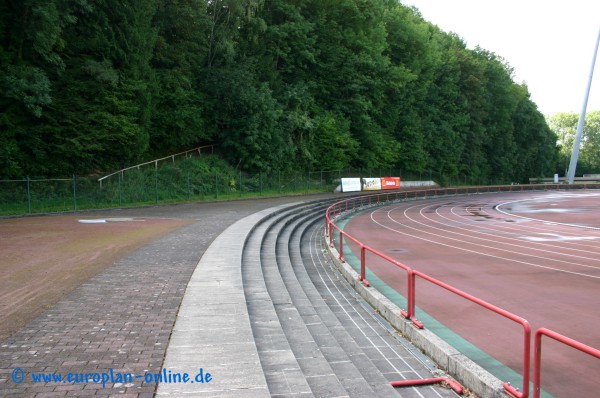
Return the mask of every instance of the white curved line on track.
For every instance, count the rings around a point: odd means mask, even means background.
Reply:
[[[563,269],[546,266],[529,262],[493,255],[488,253],[482,252],[448,244],[406,233],[390,227],[379,222],[373,218],[373,213],[378,212],[375,209],[370,215],[373,222],[378,225],[393,232],[431,243],[475,254],[507,261],[545,269],[580,276],[592,278],[596,279],[600,279],[600,276],[596,276],[572,271],[568,271]],[[420,230],[403,224],[397,223],[418,231]],[[432,235],[444,238],[448,238],[441,235],[431,234]]]
[[[592,266],[554,258],[550,258],[511,250],[493,246],[470,242],[446,235],[441,235],[415,228],[412,228],[418,231],[424,233],[459,242],[494,250],[545,260],[555,262],[564,263],[585,268],[600,269],[600,267]],[[404,216],[409,220],[419,225],[436,230],[457,235],[490,242],[497,242],[493,240],[475,236],[459,233],[454,233],[442,228],[434,227],[411,218],[407,213],[408,211],[417,206],[412,206],[404,210]],[[595,260],[593,259],[580,256],[564,254],[548,250],[539,249],[535,249],[531,247],[524,246],[508,243],[504,243],[505,246],[511,246],[523,249],[540,251],[547,253],[576,257],[589,260]],[[391,221],[400,225],[408,226],[399,222],[390,216],[390,214],[393,210],[388,211],[388,217]],[[428,206],[421,209],[419,213],[424,218],[430,220],[422,214],[423,209],[430,206]]]
[[[433,204],[423,207],[420,211],[420,215],[425,219],[433,223],[448,227],[453,227],[453,230],[461,230],[471,232],[471,233],[493,237],[500,239],[527,243],[554,248],[558,247],[565,250],[575,251],[594,254],[600,254],[596,252],[566,247],[539,242],[531,242],[523,239],[507,237],[501,237],[497,235],[485,232],[476,231],[467,228],[457,227],[438,221],[426,216],[423,212],[426,209],[437,204]],[[578,258],[595,261],[597,258],[586,257],[573,254],[564,253],[527,246],[517,245],[518,244],[505,243],[506,245],[511,246],[550,253],[559,254],[559,255]],[[430,226],[432,228],[459,235],[490,242],[497,242],[497,240],[480,237],[474,235],[457,233],[443,228],[437,228]],[[436,208],[435,212],[437,216],[450,222],[465,225],[474,225],[470,223],[469,224],[453,220],[446,217],[440,213],[440,208]],[[452,213],[456,206],[451,208]],[[600,239],[600,237],[596,237],[595,238]],[[600,267],[593,267],[599,269]]]
[[[500,208],[505,205],[522,202],[530,201],[533,199],[524,199],[526,200],[511,201],[499,204],[496,206],[496,210],[501,213],[509,216],[529,220],[534,221],[541,222],[552,225],[560,225],[581,228],[596,230],[600,230],[600,228],[596,227],[577,224],[564,223],[549,221],[522,216],[513,214],[503,210]]]
[[[513,235],[522,235],[522,229],[526,229],[528,232],[537,233],[534,231],[544,231],[539,234],[546,234],[548,230],[547,225],[562,225],[577,228],[582,228],[596,230],[600,230],[600,228],[575,224],[571,224],[547,221],[546,220],[531,218],[520,216],[504,211],[497,211],[500,213],[511,218],[520,218],[526,221],[532,221],[535,223],[529,223],[526,225],[521,225],[521,229],[510,227],[506,225],[499,227],[505,231],[519,231],[519,234],[513,232]],[[532,198],[515,201],[505,202],[504,204],[528,201],[555,199],[561,200],[562,199],[589,197],[598,197],[600,195],[595,193],[588,193],[586,194],[558,194],[534,197]],[[587,244],[581,241],[569,240],[570,250],[574,246],[585,248],[590,248],[597,249],[598,245]],[[574,232],[564,231],[560,233],[564,236],[580,236],[580,234]],[[480,212],[489,215],[491,214],[486,207],[480,207]],[[453,212],[457,217],[466,218]],[[481,229],[486,229],[481,226],[477,226]],[[540,224],[545,226],[535,227]]]
[[[464,216],[454,210],[458,207],[453,207],[450,212],[455,216],[463,220],[467,220],[466,222],[462,222],[445,217],[441,215],[439,215],[455,223],[458,223],[464,225],[475,225],[480,230],[495,231],[499,229],[508,234],[515,236],[521,236],[525,233],[547,234],[549,228],[537,227],[531,223],[521,224],[519,228],[508,226],[510,225],[497,225],[495,230],[480,224],[474,224]],[[583,243],[580,241],[569,240],[569,247],[560,246],[560,247],[568,250],[588,252],[595,254],[600,254],[600,252],[573,248],[572,246],[593,249],[599,248],[599,245],[591,245]],[[575,237],[581,235],[574,232],[564,231],[560,233],[565,236],[571,236]],[[493,217],[487,209],[481,208],[480,212],[488,216]],[[533,221],[534,224],[546,223],[542,220],[525,220],[528,221]],[[534,242],[530,240],[525,240],[528,242],[542,244],[539,242]],[[517,238],[517,240],[524,240],[521,238]]]

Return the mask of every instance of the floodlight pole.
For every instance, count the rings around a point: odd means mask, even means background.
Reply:
[[[598,36],[592,61],[591,69],[584,98],[583,104],[579,119],[571,157],[567,177],[567,183],[571,184],[574,182],[575,172],[579,154],[580,143],[584,125],[587,106],[595,64],[597,54],[600,41],[600,29],[598,35]]]

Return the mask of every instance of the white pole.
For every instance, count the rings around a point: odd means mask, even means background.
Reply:
[[[567,177],[567,181],[570,185],[574,182],[575,172],[579,154],[581,136],[582,136],[587,106],[595,64],[598,48],[600,41],[600,29],[598,35],[598,36],[592,61],[591,69],[585,94],[582,108],[579,119],[571,157]]]

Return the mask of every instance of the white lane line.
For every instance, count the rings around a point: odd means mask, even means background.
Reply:
[[[518,228],[514,227],[507,223],[498,223],[494,225],[494,228],[486,227],[485,224],[481,224],[475,223],[464,215],[460,214],[455,210],[457,209],[464,210],[456,205],[455,207],[451,208],[451,214],[461,220],[467,220],[465,221],[460,221],[439,215],[454,223],[470,226],[476,226],[478,230],[496,231],[501,230],[508,234],[516,236],[521,236],[525,233],[540,234],[542,233],[537,231],[544,231],[544,233],[548,231],[548,227],[544,221],[530,220],[522,220],[526,223],[521,223]],[[562,235],[578,237],[582,235],[579,233],[564,231]],[[577,246],[587,248],[600,248],[600,246],[598,245],[574,244]],[[486,208],[481,211],[485,216],[494,217],[492,213],[488,212]],[[510,220],[514,217],[510,216],[503,220]],[[595,251],[590,251],[590,253],[599,253]],[[571,244],[568,249],[572,249]],[[540,224],[543,226],[538,227]]]
[[[528,238],[512,238],[466,228],[455,226],[435,220],[427,216],[422,212],[433,205],[424,206],[420,211],[420,215],[427,220],[433,223],[441,225],[444,227],[452,227],[452,231],[446,228],[438,228],[425,224],[421,224],[429,227],[453,234],[491,242],[498,242],[498,239],[501,239],[520,242],[525,242]],[[505,245],[550,253],[556,254],[569,257],[573,257],[597,262],[597,257],[588,257],[537,248],[532,246],[525,246],[509,243],[505,243]],[[444,207],[439,207],[435,209],[436,215],[443,219],[456,224],[465,225],[465,223],[449,219],[440,213],[440,209]],[[561,249],[586,253],[597,255],[598,252],[584,250],[566,247],[558,247]],[[573,240],[600,239],[600,235],[599,237],[567,237],[561,241]],[[557,248],[557,246],[544,243],[533,242],[540,246],[546,246],[552,248]],[[472,234],[487,235],[496,239],[486,239]],[[455,230],[460,230],[470,232],[471,234],[464,234],[453,231]],[[552,240],[547,239],[544,241],[560,241],[557,239]],[[538,241],[542,242],[543,240]]]
[[[526,265],[533,267],[545,269],[580,276],[596,279],[600,279],[600,276],[591,275],[583,273],[566,270],[537,264],[515,259],[498,256],[461,247],[443,243],[437,241],[414,235],[397,230],[379,222],[373,218],[373,213],[377,211],[376,209],[374,212],[371,212],[371,220],[376,224],[384,228],[396,233],[407,236],[434,244],[447,247],[458,250],[493,258]],[[406,225],[405,226],[412,229],[416,229]],[[397,224],[404,225],[399,223]]]
[[[346,310],[335,294],[334,295],[329,286],[332,285],[338,291],[345,302],[352,307],[354,306],[339,289],[325,270],[325,266],[321,260],[321,258],[313,252],[313,248],[316,248],[317,239],[314,238],[316,232],[321,230],[323,227],[315,228],[310,238],[316,245],[310,244],[310,250],[311,260],[322,282],[335,301],[363,335],[371,344],[394,369],[403,379],[406,379],[404,372],[400,371],[374,343],[361,327],[356,323],[354,319]],[[399,354],[394,346],[390,345],[388,341],[384,339],[382,339],[387,347],[395,353],[399,360],[401,360],[418,378],[423,378],[419,372],[411,365],[407,362],[403,356]],[[368,328],[378,334],[378,333],[363,316],[361,312],[357,311],[358,315]],[[424,398],[417,388],[412,388],[420,397]],[[331,283],[326,283],[322,273],[324,273]],[[441,398],[443,397],[433,388],[430,388]],[[319,264],[323,271],[322,271],[317,267],[317,263]],[[318,261],[314,260],[316,256]]]
[[[442,235],[427,231],[414,228],[412,228],[418,231],[424,233],[470,245],[478,246],[483,248],[505,252],[512,254],[521,255],[538,259],[578,266],[585,268],[600,269],[600,267],[547,257],[540,256],[528,253],[524,253],[512,250],[494,246],[490,246],[478,243],[463,240],[446,235]],[[418,221],[410,217],[407,213],[408,211],[417,206],[413,206],[404,210],[404,217],[412,222],[427,228],[429,228],[447,233],[451,233],[455,235],[476,239],[488,242],[498,243],[499,241],[460,233],[451,232],[446,229],[432,226]],[[562,254],[548,250],[540,249],[534,249],[529,246],[525,246],[508,243],[503,243],[504,246],[510,246],[523,249],[540,251],[544,253],[557,254]],[[564,254],[567,256],[596,261],[596,259],[587,257]],[[394,219],[390,214],[393,210],[388,211],[388,218],[394,222],[403,225]],[[429,219],[423,215],[424,206],[419,212],[421,216],[427,219]]]
[[[532,201],[532,199],[525,199],[523,200],[518,200],[506,202],[499,204],[495,207],[496,211],[509,216],[523,219],[536,221],[545,223],[551,225],[561,225],[579,228],[582,228],[596,230],[600,230],[600,228],[596,227],[577,224],[567,223],[555,222],[517,215],[501,209],[503,206],[521,202]]]

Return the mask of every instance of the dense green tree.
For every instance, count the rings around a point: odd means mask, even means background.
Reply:
[[[526,86],[519,86],[521,99],[513,116],[514,131],[518,132],[515,136],[515,141],[517,148],[516,163],[513,176],[515,181],[522,183],[527,183],[529,178],[538,177],[542,177],[561,171],[555,169],[558,159],[557,135],[550,130],[543,115],[538,111],[536,106],[529,98],[529,93]]]
[[[383,0],[346,0],[340,1],[326,0],[312,2],[309,11],[316,35],[317,61],[314,69],[315,89],[315,100],[324,109],[344,116],[349,122],[351,135],[360,145],[359,156],[354,160],[353,165],[369,168],[393,165],[398,158],[399,148],[398,142],[380,122],[385,104],[385,95],[387,87],[398,87],[398,76],[385,53],[387,47],[385,24],[383,18],[385,12]]]
[[[44,112],[51,103],[54,95],[51,82],[51,77],[64,71],[65,61],[62,53],[66,45],[65,30],[77,22],[77,13],[91,9],[86,0],[55,0],[51,1],[31,0],[11,0],[0,3],[0,149],[0,174],[9,175],[35,169],[36,163],[43,164],[44,159],[37,157],[45,151],[43,138],[33,132]]]
[[[398,84],[389,88],[386,93],[387,102],[382,114],[388,129],[396,140],[400,143],[396,165],[403,170],[421,172],[427,169],[429,156],[426,146],[425,133],[426,126],[422,117],[429,88],[433,82],[435,65],[440,62],[441,54],[438,48],[432,40],[432,36],[435,29],[424,21],[419,14],[412,10],[392,1],[385,18],[387,33],[387,47],[386,52],[397,74],[401,79]]]
[[[53,77],[55,93],[51,112],[42,117],[41,124],[36,130],[45,143],[47,158],[53,167],[71,172],[126,166],[141,158],[149,146],[149,129],[151,105],[151,90],[152,74],[150,63],[157,34],[151,23],[156,9],[155,1],[138,0],[121,3],[106,0],[95,2],[93,9],[77,14],[78,23],[69,28],[66,35],[71,44],[65,49],[66,67],[63,73]]]
[[[456,52],[457,60],[460,66],[459,82],[460,86],[460,98],[463,108],[468,110],[468,119],[465,134],[465,146],[460,161],[460,175],[464,177],[466,181],[477,183],[487,182],[490,172],[490,166],[488,162],[486,149],[489,139],[484,122],[487,116],[485,86],[486,80],[484,75],[485,67],[485,60],[478,56],[477,52],[464,50]]]
[[[580,149],[576,171],[576,175],[589,174],[596,174],[600,173],[600,111],[596,110],[587,112],[580,142]],[[579,119],[579,115],[574,113],[560,112],[548,117],[548,122],[549,128],[555,133],[558,140],[559,152],[559,158],[556,172],[566,175],[568,170]]]
[[[530,99],[527,87],[513,83],[511,67],[500,57],[482,49],[468,50],[462,40],[425,21],[417,11],[394,0],[59,0],[5,0],[0,6],[0,176],[31,174],[56,175],[112,170],[152,156],[163,155],[211,142],[232,165],[251,171],[302,171],[320,169],[396,167],[408,172],[432,171],[442,182],[456,179],[481,183],[521,181],[554,172],[556,157],[555,137]],[[591,151],[582,153],[582,161],[590,165],[597,163]]]
[[[435,36],[439,45],[439,50],[442,54],[435,66],[432,82],[429,86],[423,105],[423,111],[420,116],[425,128],[425,146],[428,153],[428,168],[436,172],[438,178],[450,179],[458,177],[460,169],[460,161],[466,145],[465,140],[468,123],[468,110],[464,106],[460,92],[460,66],[458,59],[457,52],[464,51],[462,42],[458,38],[448,35],[442,35],[436,31]]]
[[[205,77],[207,52],[205,40],[209,27],[207,11],[207,2],[202,0],[160,0],[153,24],[158,30],[158,35],[151,64],[156,80],[153,92],[153,102],[150,133],[150,143],[153,154],[163,155],[206,142],[210,142],[214,133],[205,123],[204,116],[207,107],[205,95],[201,90],[203,77]]]

